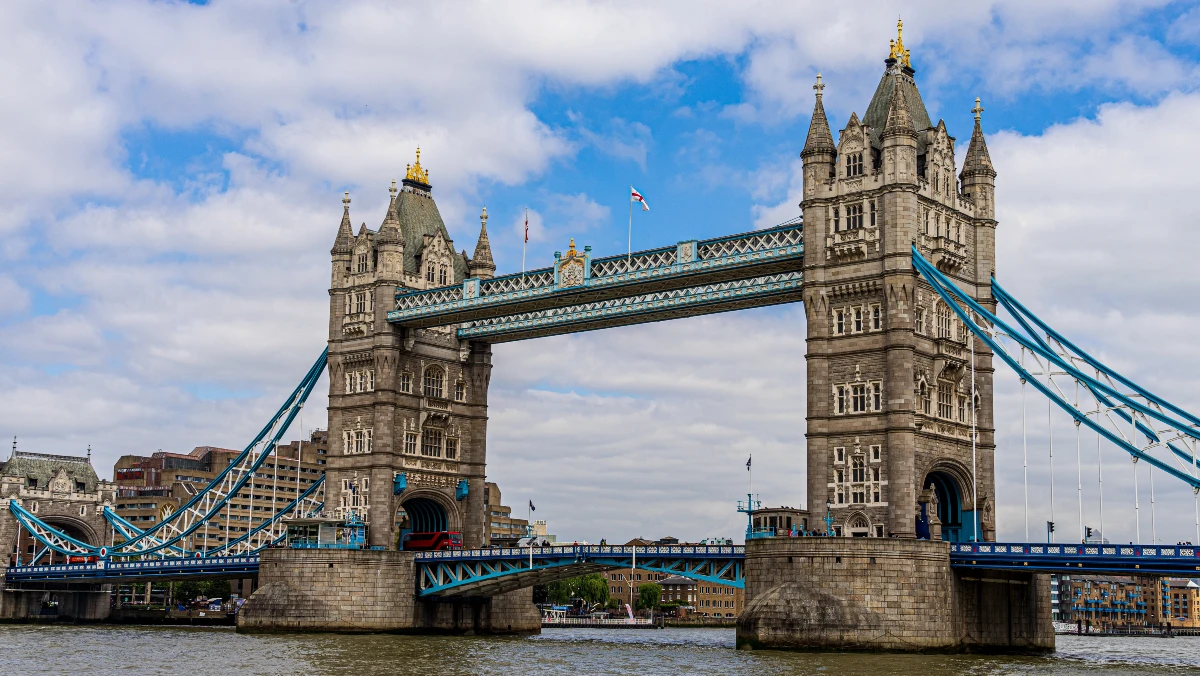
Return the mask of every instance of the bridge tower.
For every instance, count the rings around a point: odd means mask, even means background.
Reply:
[[[977,517],[981,539],[994,540],[992,361],[986,346],[976,340],[973,349],[957,319],[915,272],[911,261],[913,245],[976,299],[991,308],[990,279],[995,269],[994,172],[987,152],[976,106],[975,129],[958,182],[955,176],[955,141],[942,120],[933,125],[919,93],[907,51],[894,41],[884,73],[862,119],[853,113],[835,143],[823,105],[824,82],[817,76],[815,107],[802,155],[808,364],[807,431],[808,495],[814,515],[829,509],[839,534],[853,536],[972,540]]]
[[[487,394],[491,368],[490,345],[457,340],[453,327],[406,329],[387,323],[386,314],[393,306],[397,289],[420,290],[462,283],[467,277],[490,278],[495,270],[486,231],[486,209],[474,255],[456,251],[432,195],[429,172],[421,167],[419,150],[399,189],[392,182],[389,205],[378,230],[369,230],[364,222],[355,235],[350,220],[350,194],[344,196],[344,212],[331,253],[329,343],[329,422],[330,444],[325,498],[327,511],[343,517],[353,510],[367,521],[369,544],[394,549],[400,529],[420,531],[461,530],[466,547],[483,545]]]

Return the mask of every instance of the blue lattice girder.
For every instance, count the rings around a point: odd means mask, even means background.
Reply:
[[[165,581],[194,578],[247,578],[258,574],[260,558],[256,555],[237,556],[201,558],[176,558],[121,561],[102,560],[86,563],[35,565],[8,568],[5,572],[5,583],[10,584],[29,582],[98,582],[122,580],[133,581],[148,579]]]
[[[799,271],[803,262],[803,233],[801,224],[788,224],[773,228],[697,242],[682,242],[678,246],[588,261],[588,274],[577,284],[563,285],[554,269],[542,269],[485,280],[469,279],[460,286],[397,293],[395,309],[388,313],[388,321],[414,328],[454,324],[602,302],[634,295],[641,296],[673,290]]]
[[[467,323],[457,330],[458,339],[481,340],[497,343],[645,323],[802,301],[803,274],[799,270],[779,274],[625,297],[604,301],[505,316]]]
[[[1139,401],[1142,395],[1131,396],[1117,387],[1106,367],[1099,365],[1095,376],[1082,371],[1077,361],[1083,358],[1073,353],[1061,353],[1032,329],[1031,313],[1023,309],[1014,315],[1022,328],[1016,329],[982,306],[959,288],[919,254],[914,246],[913,265],[970,332],[982,341],[1026,382],[1030,384],[1075,420],[1077,425],[1087,426],[1138,460],[1142,460],[1200,491],[1200,475],[1187,472],[1183,459],[1193,463],[1190,467],[1194,473],[1196,467],[1191,455],[1163,443],[1164,439],[1150,428],[1150,424],[1159,425],[1173,436],[1164,440],[1171,443],[1185,438],[1193,448],[1200,437],[1200,430],[1154,402]],[[1078,383],[1085,391],[1095,396],[1096,408],[1091,410],[1084,409],[1054,382],[1054,376],[1066,377]],[[1151,441],[1144,447],[1135,446],[1132,430],[1125,430],[1114,419],[1113,415],[1125,422],[1141,422],[1135,428]],[[1027,367],[1023,359],[1007,348],[1002,339],[1011,340],[1034,358],[1039,365],[1033,369]],[[1179,467],[1171,466],[1147,452],[1162,447],[1168,448]],[[998,296],[1008,296],[1001,288]]]
[[[511,548],[484,550],[451,550],[418,554],[416,558],[419,596],[491,596],[522,588],[604,570],[629,569],[634,565],[634,547],[581,545],[576,546],[533,548],[532,557],[529,549]],[[739,546],[636,547],[636,570],[684,576],[699,581],[736,587],[744,586],[744,547]]]
[[[1200,547],[1123,544],[988,543],[962,543],[950,545],[951,566],[957,569],[1017,570],[1056,573],[1158,575],[1175,575],[1193,577],[1200,573]]]

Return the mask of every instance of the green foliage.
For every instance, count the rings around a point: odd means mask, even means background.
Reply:
[[[661,586],[652,582],[639,585],[638,592],[637,609],[654,609],[658,607],[661,599],[662,590]]]
[[[218,579],[200,579],[172,583],[172,596],[176,602],[189,603],[199,597],[228,599],[230,592],[230,581]]]
[[[590,604],[604,604],[609,599],[609,589],[607,579],[601,574],[596,573],[548,583],[544,588],[546,601],[558,605],[568,605],[575,599],[581,599]]]

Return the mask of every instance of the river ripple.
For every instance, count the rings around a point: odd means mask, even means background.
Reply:
[[[576,676],[599,674],[811,674],[856,676],[991,674],[1200,674],[1200,637],[1156,638],[1058,637],[1058,653],[1048,657],[828,654],[733,650],[734,630],[704,629],[631,630],[555,629],[529,637],[366,636],[346,635],[239,635],[228,629],[133,627],[0,625],[0,674],[184,674],[188,676],[236,674],[352,674],[360,676],[391,674],[568,674]]]

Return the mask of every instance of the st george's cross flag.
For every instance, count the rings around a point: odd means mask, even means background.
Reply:
[[[642,195],[631,186],[631,202],[636,201],[641,202],[643,211],[648,211],[649,207],[646,201]]]

